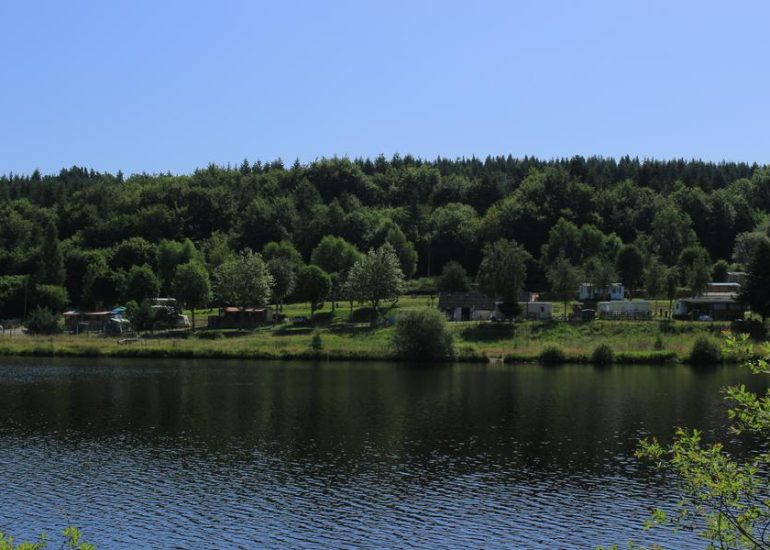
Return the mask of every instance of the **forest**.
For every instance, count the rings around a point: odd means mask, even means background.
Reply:
[[[484,253],[501,240],[516,241],[526,261],[526,290],[545,292],[557,290],[560,278],[554,266],[568,273],[566,279],[600,283],[619,278],[631,289],[644,288],[648,296],[663,295],[667,282],[695,289],[706,280],[724,278],[728,269],[743,269],[758,246],[770,237],[770,168],[755,164],[674,160],[615,159],[596,157],[547,160],[506,157],[425,160],[399,155],[370,159],[324,158],[309,163],[247,162],[236,167],[211,165],[188,175],[100,173],[76,166],[53,175],[10,174],[0,177],[0,318],[20,317],[35,306],[60,311],[65,307],[106,307],[151,295],[173,294],[177,274],[193,275],[189,263],[208,276],[243,250],[261,254],[277,281],[285,274],[283,288],[274,292],[273,299],[303,299],[300,272],[307,263],[318,266],[312,274],[305,268],[304,279],[328,275],[331,288],[339,290],[355,256],[389,243],[394,249],[405,277],[413,282],[444,273],[447,288],[460,289],[475,281]],[[223,300],[215,291],[212,304]]]

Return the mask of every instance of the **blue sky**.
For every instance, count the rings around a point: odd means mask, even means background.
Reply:
[[[321,156],[389,156],[396,152],[429,158],[495,154],[536,155],[544,158],[583,155],[696,158],[770,163],[770,4],[764,2],[656,1],[387,1],[187,1],[141,0],[80,1],[0,0],[0,173],[54,172],[74,164],[103,171],[188,173],[211,162],[239,164],[242,159],[309,161]]]

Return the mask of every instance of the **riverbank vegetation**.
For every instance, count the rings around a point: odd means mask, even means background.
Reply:
[[[367,308],[350,308],[346,305],[319,312],[312,321],[308,304],[286,304],[283,309],[287,317],[307,320],[299,324],[289,322],[248,330],[207,330],[152,333],[148,331],[138,339],[92,335],[33,336],[22,334],[0,336],[0,355],[79,355],[83,356],[314,359],[399,360],[399,354],[393,341],[400,315],[407,312],[435,311],[435,301],[429,297],[408,296],[399,298],[397,305],[386,311],[383,323],[371,326],[371,311]],[[490,322],[445,323],[444,328],[452,338],[454,360],[478,362],[501,361],[513,363],[538,361],[544,349],[559,348],[564,362],[593,363],[597,346],[605,346],[612,350],[612,363],[656,363],[689,362],[695,341],[702,337],[718,346],[723,331],[730,330],[730,323],[712,323],[681,321],[597,321],[585,323],[572,323],[560,321]],[[196,319],[204,326],[208,315],[215,314],[217,310],[197,310]],[[321,349],[312,342],[317,336],[322,342]],[[606,351],[601,362],[606,361]]]

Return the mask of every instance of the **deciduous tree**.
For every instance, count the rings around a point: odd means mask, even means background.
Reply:
[[[501,239],[495,242],[485,245],[483,249],[483,256],[477,277],[479,286],[482,292],[503,304],[501,311],[507,318],[513,318],[518,312],[518,297],[526,279],[527,270],[526,263],[532,258],[517,241]]]
[[[318,266],[312,265],[305,266],[299,271],[298,278],[298,293],[300,297],[310,303],[311,311],[311,317],[313,317],[316,310],[322,307],[331,290],[332,282],[330,276]]]
[[[580,285],[581,274],[578,268],[572,265],[570,261],[564,257],[559,257],[547,272],[547,277],[553,292],[560,297],[563,303],[564,318],[566,319],[568,314],[568,303],[577,293],[579,283]]]
[[[227,305],[240,307],[255,306],[263,306],[267,304],[271,296],[274,281],[262,257],[258,254],[246,249],[221,265],[215,270],[213,278],[214,295],[222,305]]]
[[[208,273],[204,266],[195,260],[176,266],[173,282],[173,291],[174,295],[184,306],[189,307],[192,311],[192,327],[195,328],[195,309],[207,306],[211,297],[211,286]]]
[[[404,290],[404,276],[397,256],[391,245],[387,243],[377,249],[372,249],[355,263],[349,272],[345,286],[346,291],[352,300],[368,303],[372,310],[372,323],[376,322],[377,317],[381,303],[385,301],[396,302]]]

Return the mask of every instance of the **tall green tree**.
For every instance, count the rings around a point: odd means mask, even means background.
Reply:
[[[692,227],[692,222],[689,216],[671,204],[667,204],[657,212],[652,223],[651,232],[652,247],[664,263],[669,266],[674,264],[683,250],[695,241],[696,237]]]
[[[213,278],[213,285],[214,295],[221,304],[243,308],[253,306],[265,306],[269,301],[274,283],[273,278],[260,254],[247,249],[225,262],[214,271]]]
[[[192,312],[192,326],[194,331],[195,325],[195,309],[207,306],[211,298],[211,286],[208,272],[204,266],[198,262],[194,261],[190,261],[176,267],[173,282],[173,291],[174,295],[185,307],[189,307]]]
[[[341,287],[348,272],[362,255],[355,246],[341,237],[326,235],[313,250],[311,256],[311,264],[316,265],[328,273],[332,280],[331,299],[333,312],[336,307],[336,302],[341,291]]]
[[[284,258],[292,264],[298,270],[304,263],[301,254],[290,240],[283,240],[278,242],[270,242],[265,245],[262,255],[265,261],[269,261],[276,258]]]
[[[664,291],[665,287],[666,267],[653,256],[647,262],[644,268],[643,279],[646,294],[648,298],[656,298]]]
[[[553,292],[562,299],[563,305],[564,318],[566,319],[568,315],[568,301],[576,296],[582,275],[579,270],[566,258],[562,256],[557,259],[547,272],[547,277]]]
[[[194,261],[198,261],[202,259],[200,254],[191,240],[186,239],[183,241],[164,240],[159,243],[157,250],[157,257],[158,273],[161,284],[161,292],[166,293],[171,291],[173,283],[175,279],[175,272],[178,266]]]
[[[127,275],[122,293],[124,301],[133,301],[140,303],[144,300],[146,300],[158,297],[160,290],[160,283],[157,277],[149,266],[145,264],[141,266],[132,266]]]
[[[588,259],[583,265],[581,270],[587,282],[599,288],[606,288],[611,284],[617,282],[618,278],[614,264],[611,260],[594,256]]]
[[[38,268],[37,280],[42,283],[62,286],[65,281],[66,274],[63,255],[61,249],[56,226],[51,221],[46,225],[44,238],[40,252],[40,256]]]
[[[699,255],[685,271],[686,282],[691,291],[692,295],[699,295],[705,291],[711,279],[711,265],[707,258]]]
[[[479,288],[483,293],[501,303],[501,311],[507,318],[511,318],[518,314],[518,298],[527,276],[527,262],[532,258],[520,244],[512,240],[501,239],[495,242],[485,245],[483,249],[483,256],[477,276]]]
[[[277,311],[283,311],[283,301],[294,292],[296,287],[297,275],[294,265],[289,260],[284,257],[276,257],[267,262],[268,269],[273,278],[274,284],[272,295],[273,300]]]
[[[372,311],[372,324],[376,322],[380,306],[385,301],[396,302],[405,289],[404,275],[401,269],[400,263],[394,249],[387,243],[377,249],[372,249],[358,260],[349,271],[345,285],[345,290],[351,300],[368,303]]]
[[[714,282],[718,282],[722,283],[727,282],[730,267],[728,262],[724,259],[720,259],[715,262],[712,267],[712,277]]]
[[[402,271],[406,277],[412,276],[416,271],[418,256],[414,245],[408,241],[402,230],[398,226],[394,226],[388,232],[384,241],[392,246],[399,260]]]
[[[341,237],[329,235],[323,237],[316,247],[312,251],[310,263],[319,267],[328,273],[346,273],[355,263],[360,258],[361,254],[356,247]]]
[[[673,302],[676,297],[681,276],[677,267],[671,267],[666,270],[665,277],[665,291],[666,297],[669,301],[669,312],[673,315]]]
[[[639,284],[643,277],[644,263],[641,253],[637,247],[629,244],[622,247],[619,251],[616,258],[616,268],[622,283],[631,295],[634,290]]]
[[[760,241],[755,248],[753,256],[749,264],[746,283],[742,288],[740,295],[740,299],[750,308],[752,312],[761,316],[764,325],[770,312],[770,241]]]
[[[141,237],[132,237],[122,241],[115,246],[110,261],[110,266],[114,269],[128,270],[134,266],[148,265],[153,269],[157,264],[157,247],[153,244]]]
[[[299,271],[298,278],[298,294],[305,300],[309,302],[311,309],[311,318],[314,317],[315,312],[322,307],[331,290],[332,282],[330,276],[318,266],[312,265],[305,266]]]
[[[438,281],[438,289],[443,292],[466,292],[469,288],[469,282],[467,273],[464,267],[456,261],[449,261],[444,266]]]

